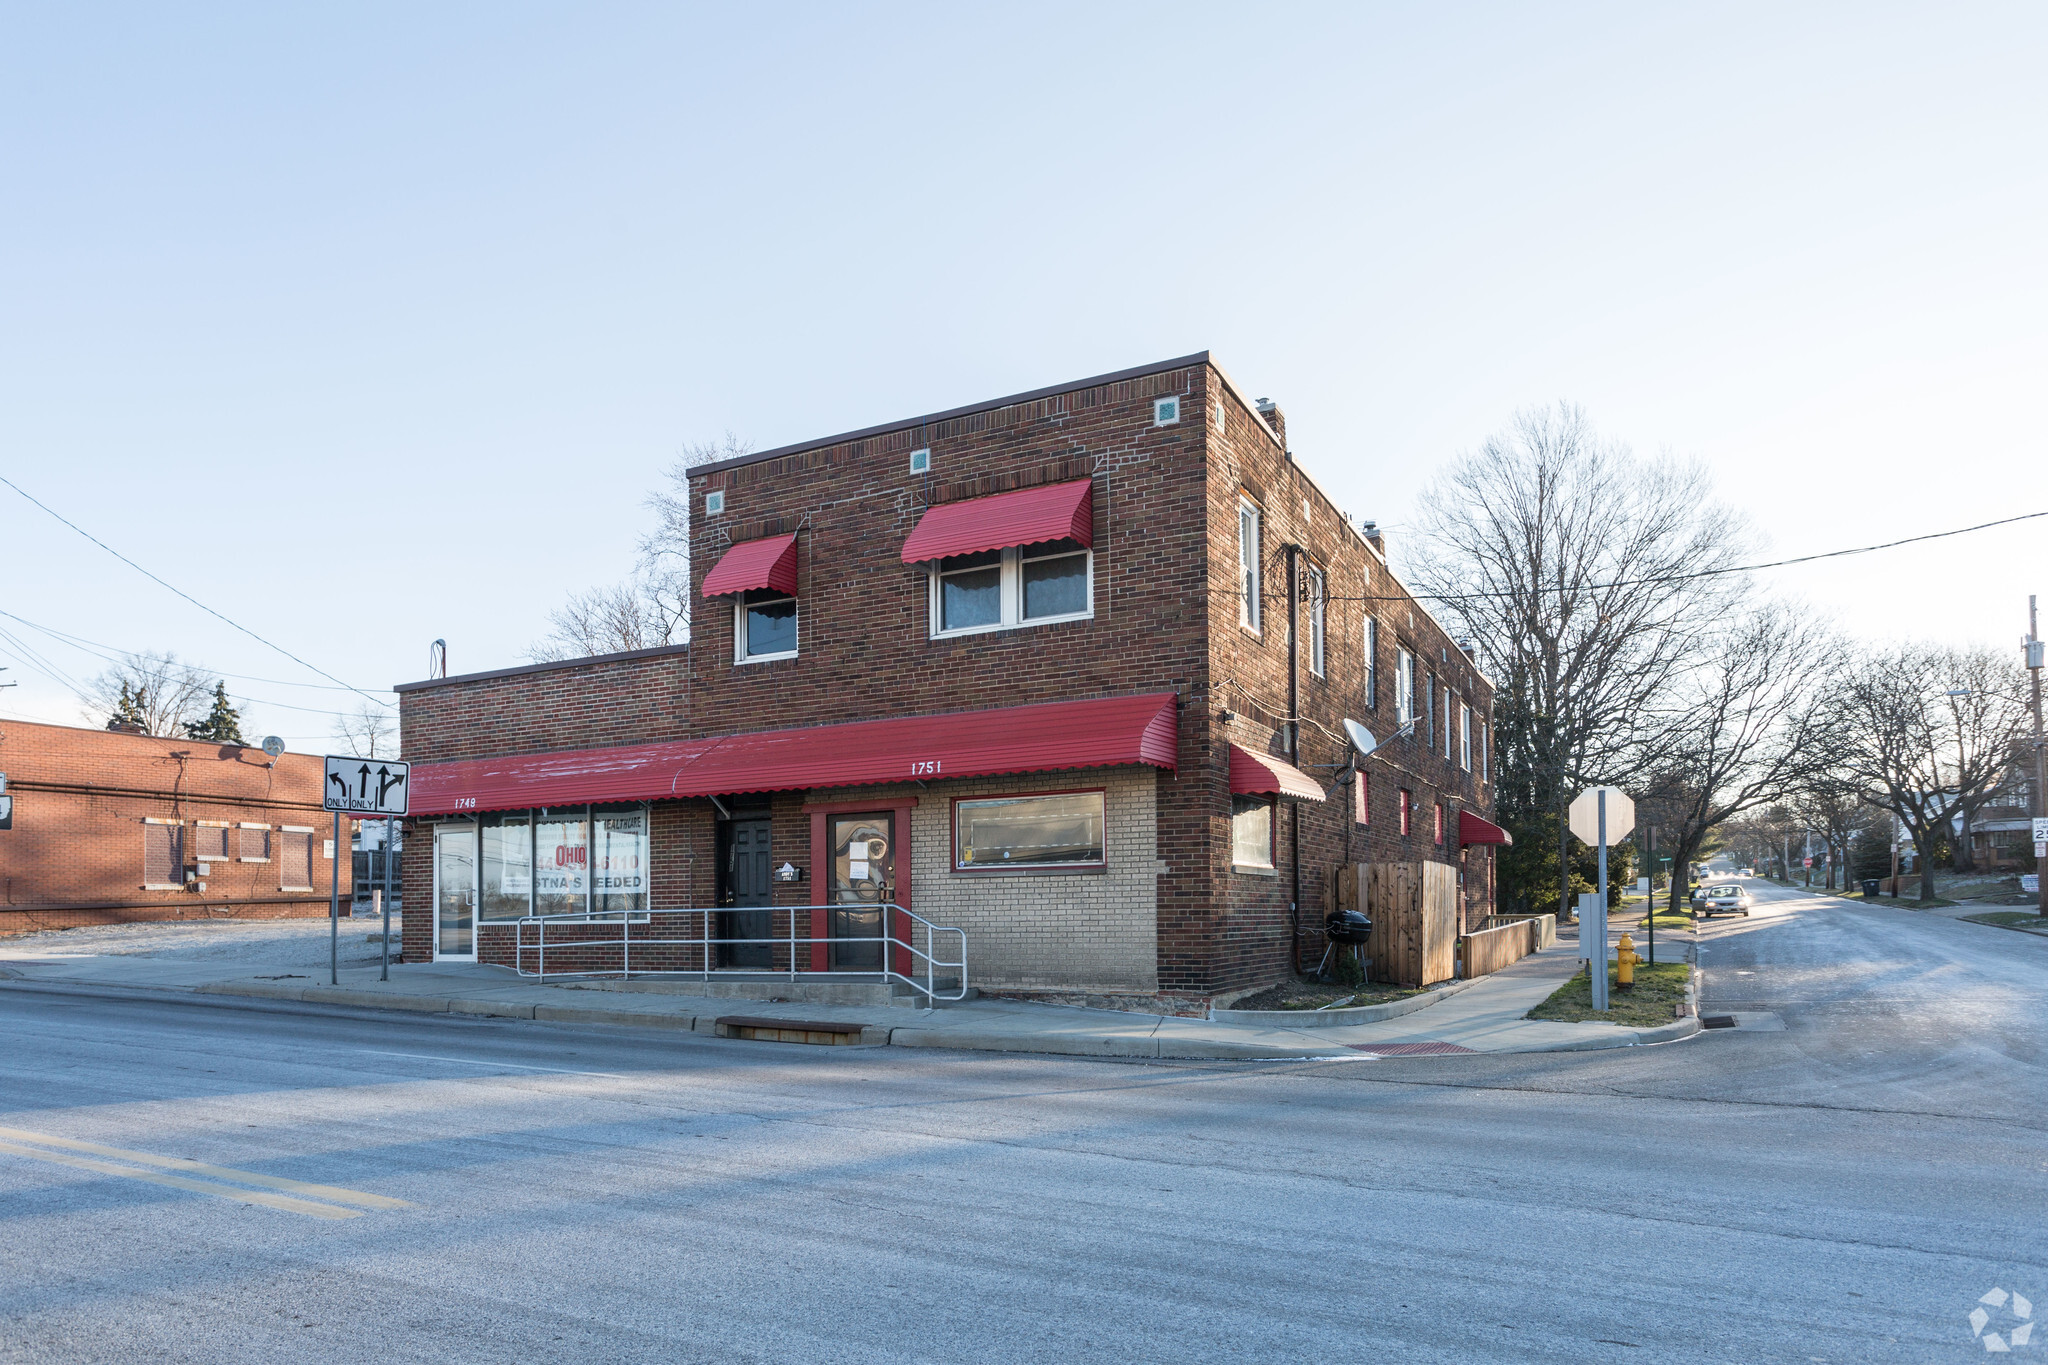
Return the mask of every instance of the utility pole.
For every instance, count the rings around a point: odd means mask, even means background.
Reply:
[[[2026,654],[2026,663],[2031,675],[2031,696],[2034,739],[2033,815],[2038,819],[2048,816],[2048,741],[2044,741],[2043,728],[2042,673],[2046,649],[2038,633],[2037,597],[2029,595],[2029,635]],[[2037,835],[2034,847],[2036,852],[2037,914],[2048,918],[2048,865],[2048,859],[2040,855],[2043,845]]]

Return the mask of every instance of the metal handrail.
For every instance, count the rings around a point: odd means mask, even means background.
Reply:
[[[901,982],[931,1003],[967,998],[967,947],[964,929],[938,925],[895,903],[860,903],[861,908],[883,910],[885,932],[876,939],[796,935],[797,914],[848,908],[843,905],[683,908],[638,911],[594,911],[524,916],[515,921],[515,973],[546,983],[547,977],[632,977],[631,948],[697,946],[701,951],[699,969],[660,967],[639,969],[638,975],[696,976],[707,982],[715,973],[784,976],[793,983],[800,977],[855,976]],[[798,968],[797,945],[862,945],[872,943],[881,951],[878,969]],[[786,913],[789,929],[788,935],[747,938],[712,937],[711,916],[736,910]],[[786,970],[712,967],[712,948],[739,945],[784,946],[788,951]],[[622,958],[618,968],[548,971],[545,960],[548,949],[617,948]],[[688,937],[634,937],[634,924],[652,925],[654,915],[700,915],[700,934]],[[619,936],[549,941],[548,926],[610,924],[620,925]],[[890,949],[901,949],[923,964],[923,982],[914,975],[894,969]],[[957,960],[944,960],[934,954],[939,934],[956,935],[959,949]],[[951,995],[937,992],[936,969],[958,970],[959,976]],[[897,938],[889,915],[901,915],[911,922],[906,936]],[[916,946],[917,926],[924,927],[926,948]],[[526,969],[527,954],[535,954],[535,970]],[[538,927],[534,941],[527,940],[528,925]]]

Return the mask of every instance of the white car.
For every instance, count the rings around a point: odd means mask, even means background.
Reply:
[[[1728,883],[1703,888],[1694,895],[1692,904],[1695,914],[1711,917],[1718,914],[1731,913],[1748,917],[1755,900],[1748,890],[1737,884]]]

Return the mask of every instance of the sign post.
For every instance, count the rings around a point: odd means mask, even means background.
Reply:
[[[331,870],[330,937],[330,984],[338,984],[339,859],[342,851],[341,819],[344,814],[360,817],[383,816],[387,821],[384,914],[384,979],[388,981],[388,961],[390,852],[388,841],[391,817],[409,814],[409,763],[393,760],[365,760],[353,757],[327,755],[324,761],[323,806],[334,813],[334,859]]]
[[[1583,842],[1597,846],[1598,853],[1598,887],[1594,907],[1596,923],[1589,924],[1581,917],[1580,942],[1588,957],[1592,1007],[1598,1013],[1609,1009],[1607,969],[1608,843],[1627,836],[1633,830],[1635,815],[1632,799],[1615,787],[1597,787],[1581,793],[1568,807],[1569,828]]]

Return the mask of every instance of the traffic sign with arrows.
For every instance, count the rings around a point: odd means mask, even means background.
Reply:
[[[393,760],[373,760],[329,755],[324,758],[323,806],[326,810],[363,817],[404,816],[409,813],[409,763]]]

